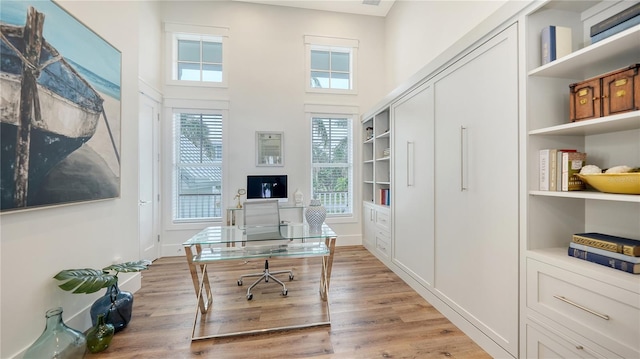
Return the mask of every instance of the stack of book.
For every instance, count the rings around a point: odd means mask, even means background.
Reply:
[[[590,29],[591,42],[595,43],[620,32],[640,24],[640,3],[636,3],[636,4],[602,21],[592,26]]]
[[[542,191],[569,191],[584,190],[586,187],[583,181],[576,175],[586,163],[586,153],[579,152],[574,149],[543,149],[539,151],[539,189]]]
[[[383,205],[389,206],[390,204],[390,190],[388,189],[380,189],[380,204]]]
[[[640,240],[636,240],[627,238],[598,233],[579,233],[573,235],[568,251],[569,256],[617,269],[626,272],[634,274],[640,274]]]

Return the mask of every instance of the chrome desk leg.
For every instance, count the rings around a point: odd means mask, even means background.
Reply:
[[[208,276],[208,272],[206,270],[206,265],[198,265],[193,262],[193,255],[191,247],[185,246],[184,248],[191,275],[195,293],[198,299],[198,303],[200,310],[203,314],[207,312],[212,303],[212,293]],[[201,251],[201,246],[196,244],[196,251],[199,255]],[[205,302],[201,292],[203,288],[203,285],[207,300]],[[198,266],[202,274],[200,279],[198,275]]]
[[[330,283],[331,273],[334,254],[335,248],[335,243],[336,239],[335,237],[325,238],[325,243],[329,249],[329,255],[322,258],[322,264],[320,286],[320,293],[322,301],[327,301]]]

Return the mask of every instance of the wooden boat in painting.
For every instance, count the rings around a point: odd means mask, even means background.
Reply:
[[[1,145],[0,152],[0,185],[1,193],[0,210],[26,208],[29,204],[29,196],[34,194],[49,171],[94,135],[100,116],[103,112],[103,99],[93,88],[65,59],[60,53],[43,38],[44,15],[30,7],[27,13],[27,19],[24,27],[0,23],[0,86],[0,124]]]

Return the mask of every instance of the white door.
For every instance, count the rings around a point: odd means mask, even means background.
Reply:
[[[160,247],[158,225],[159,202],[158,198],[159,180],[159,103],[140,93],[139,127],[139,232],[140,254],[141,259],[155,260],[159,257]]]
[[[425,84],[398,101],[392,106],[393,144],[393,183],[394,203],[402,205],[393,205],[393,261],[409,274],[425,286],[432,286],[434,278],[434,115],[434,106],[433,85]]]

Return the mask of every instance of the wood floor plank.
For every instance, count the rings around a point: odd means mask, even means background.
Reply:
[[[337,247],[333,266],[329,299],[332,326],[326,326],[241,336],[191,341],[190,336],[196,312],[196,298],[186,261],[183,257],[168,257],[157,260],[143,274],[141,290],[135,293],[133,317],[128,327],[116,334],[109,348],[100,354],[88,354],[86,358],[114,359],[129,358],[221,358],[225,359],[246,358],[274,359],[303,358],[323,359],[332,358],[363,359],[380,358],[490,358],[490,356],[365,249],[360,246]],[[252,277],[245,279],[242,287],[235,283],[241,274],[263,271],[264,261],[223,261],[210,266],[216,316],[206,330],[226,331],[251,327],[257,323],[271,325],[284,324],[294,321],[316,320],[323,312],[323,304],[319,299],[320,258],[296,259],[279,259],[270,260],[270,270],[294,269],[295,277],[290,283],[286,274],[281,276],[289,291],[287,297],[281,296],[281,287],[273,282],[261,283],[255,288],[253,301],[246,301],[246,289],[253,281]]]

